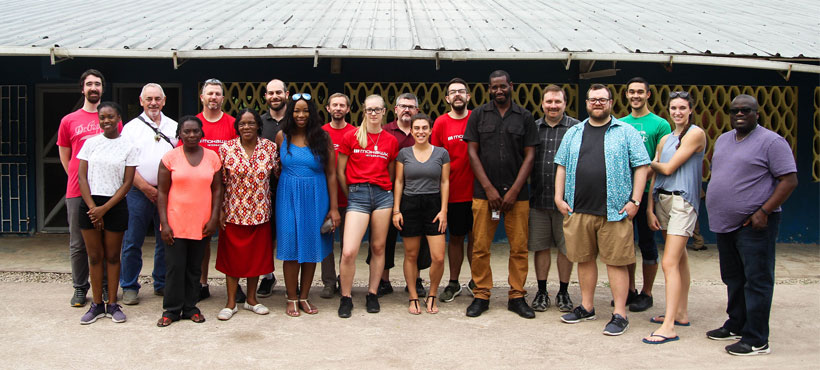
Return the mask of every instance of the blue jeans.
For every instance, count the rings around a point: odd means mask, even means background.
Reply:
[[[727,286],[728,302],[726,311],[729,316],[723,327],[742,336],[741,341],[752,346],[761,346],[768,343],[769,329],[769,320],[774,284],[775,247],[779,226],[780,212],[769,215],[767,229],[757,230],[749,225],[728,233],[716,233],[720,262],[721,278]]]
[[[154,282],[154,290],[164,289],[166,272],[165,251],[165,245],[160,236],[158,211],[156,205],[152,202],[136,187],[132,187],[126,196],[129,216],[128,228],[124,234],[121,261],[120,287],[124,290],[139,290],[141,286],[138,282],[143,263],[142,256],[142,248],[149,224],[153,221],[156,241],[154,256],[154,268],[152,274]]]

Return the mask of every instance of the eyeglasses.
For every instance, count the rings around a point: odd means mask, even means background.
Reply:
[[[366,108],[365,111],[368,114],[376,114],[380,113],[385,109],[383,108]]]
[[[418,107],[414,105],[398,104],[397,107],[406,110],[415,109]]]
[[[302,99],[306,101],[310,101],[312,98],[312,96],[308,93],[298,93],[293,95],[292,96],[292,100],[296,101],[297,100]]]
[[[745,108],[731,108],[728,110],[730,114],[735,115],[739,114],[737,113],[743,113],[741,114],[747,115],[753,112],[757,111],[753,109],[748,107],[743,107]]]
[[[669,98],[670,100],[672,99],[679,98],[688,99],[690,98],[690,94],[688,92],[684,91],[676,91],[669,94]]]
[[[467,93],[467,90],[465,89],[454,89],[448,91],[448,95],[465,94]]]
[[[587,99],[586,99],[588,103],[593,104],[600,104],[602,105],[610,101],[612,99],[608,98],[589,98]]]

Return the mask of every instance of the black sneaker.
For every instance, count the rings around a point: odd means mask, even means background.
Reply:
[[[390,294],[394,291],[390,282],[385,280],[379,280],[379,285],[377,289],[377,297],[381,297],[385,295]]]
[[[653,306],[653,297],[645,294],[642,292],[636,296],[632,303],[628,305],[629,311],[634,312],[641,312],[645,311]]]
[[[594,307],[591,312],[587,311],[582,305],[579,305],[569,313],[561,316],[561,322],[572,324],[577,323],[583,320],[595,320],[596,318]]]
[[[737,340],[741,339],[741,335],[736,333],[732,332],[724,327],[720,327],[720,328],[708,331],[706,335],[709,339],[716,340]]]
[[[531,304],[532,309],[539,312],[545,312],[550,305],[550,299],[547,292],[538,290]]]
[[[627,318],[625,318],[618,314],[613,314],[611,320],[607,324],[604,329],[603,334],[611,336],[618,336],[623,334],[627,329],[629,325],[629,322]]]
[[[341,296],[340,303],[338,311],[338,316],[341,318],[347,318],[351,317],[353,306],[352,299],[351,297]]]
[[[237,291],[235,297],[235,302],[238,303],[245,303],[245,302],[247,298],[246,294],[243,291],[240,285],[237,286]]]
[[[270,279],[264,278],[260,279],[259,286],[257,290],[257,296],[263,298],[270,297],[273,293],[273,289],[277,283],[275,276]]]
[[[416,281],[416,288],[418,297],[425,297],[426,295],[426,290],[424,287],[422,278],[418,277]],[[407,286],[405,286],[404,291],[408,293],[409,293],[409,290]]]
[[[71,307],[82,307],[86,304],[87,300],[86,295],[87,297],[87,289],[81,288],[75,288],[75,292],[70,301]]]
[[[369,313],[376,313],[380,312],[380,305],[378,300],[378,296],[376,294],[368,293],[366,297],[366,311]]]
[[[635,300],[635,299],[638,295],[637,289],[633,291],[629,291],[627,299],[625,305],[628,306],[632,304]],[[610,303],[611,307],[614,307],[614,298]]]
[[[530,319],[535,318],[535,314],[532,308],[529,307],[523,297],[517,298],[508,300],[508,310],[514,312],[520,316],[520,317]]]
[[[556,296],[556,305],[560,312],[571,312],[573,308],[573,304],[568,292],[559,292]]]
[[[210,297],[209,286],[206,284],[207,285],[201,286],[198,301],[200,301]]]
[[[460,295],[462,291],[462,286],[457,282],[450,282],[445,288],[443,293],[441,294],[439,298],[441,302],[449,302],[453,301],[456,297]]]
[[[107,287],[103,287],[102,292],[102,297],[103,303],[107,303],[106,304],[109,302],[109,294],[108,289]]]
[[[485,299],[475,298],[472,302],[468,307],[466,311],[466,316],[471,317],[477,317],[481,315],[481,314],[489,309],[489,300]]]
[[[747,344],[739,341],[739,342],[726,346],[725,349],[729,354],[740,356],[750,356],[764,354],[768,354],[772,351],[767,343],[762,346],[758,347]]]

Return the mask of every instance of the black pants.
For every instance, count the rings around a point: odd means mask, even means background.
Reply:
[[[209,248],[209,238],[197,240],[175,238],[173,245],[166,246],[165,254],[166,270],[164,295],[163,302],[164,316],[176,321],[182,318],[189,318],[200,311],[196,306],[199,297],[200,287],[201,264],[203,259],[205,248]]]
[[[649,193],[645,192],[642,197],[638,212],[632,222],[637,230],[638,244],[642,256],[643,264],[658,264],[658,259],[659,257],[657,245],[655,241],[655,232],[649,226],[646,212],[647,210]]]
[[[386,239],[385,256],[385,262],[384,269],[388,270],[395,267],[394,258],[397,238],[399,231],[393,226],[391,221]],[[432,262],[428,243],[425,237],[422,237],[417,260],[418,268],[419,270],[423,270],[429,268]],[[368,250],[368,255],[366,260],[366,264],[370,264],[371,254],[369,247]]]
[[[722,327],[742,335],[741,341],[752,346],[761,346],[768,343],[770,314],[774,285],[775,247],[779,228],[780,212],[768,215],[768,224],[766,229],[758,230],[749,225],[728,233],[716,233],[719,254],[721,278],[726,285],[728,294],[727,313],[729,317]]]

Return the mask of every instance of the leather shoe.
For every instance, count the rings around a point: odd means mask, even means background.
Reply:
[[[489,309],[489,300],[477,298],[475,298],[472,302],[468,307],[466,311],[466,316],[471,317],[477,317],[481,315],[481,314]]]
[[[520,317],[530,319],[535,318],[535,314],[532,308],[528,306],[523,296],[518,298],[510,299],[508,302],[508,310],[517,313]]]

